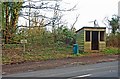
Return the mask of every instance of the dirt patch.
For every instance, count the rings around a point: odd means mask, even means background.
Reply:
[[[63,66],[72,65],[78,64],[81,65],[90,64],[104,62],[113,61],[118,60],[118,55],[104,55],[93,53],[95,54],[87,55],[89,56],[84,56],[73,58],[70,57],[66,58],[59,59],[55,60],[38,61],[34,62],[31,61],[27,62],[14,64],[8,65],[2,65],[2,69],[3,75],[16,73],[23,72],[34,71],[38,70],[47,69],[59,67]]]

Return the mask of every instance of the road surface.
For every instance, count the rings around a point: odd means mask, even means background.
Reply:
[[[67,77],[69,79],[74,79],[82,77],[118,77],[120,74],[118,74],[118,61],[113,61],[115,62],[106,62],[94,64],[84,65],[77,65],[65,67],[61,67],[53,69],[41,70],[37,71],[33,71],[29,72],[19,73],[9,75],[5,75],[2,77]]]

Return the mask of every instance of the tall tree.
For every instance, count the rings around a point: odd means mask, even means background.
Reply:
[[[6,21],[5,26],[5,43],[8,43],[9,35],[9,11],[8,2],[4,3],[5,5],[5,16],[6,14],[5,19],[5,23]]]
[[[119,19],[117,15],[113,15],[111,19],[112,20],[108,20],[109,25],[111,26],[112,32],[114,35],[119,27],[119,22],[118,24]]]
[[[4,33],[5,43],[10,43],[10,39],[15,36],[13,34],[15,33],[17,26],[16,27],[18,20],[19,14],[21,7],[23,3],[24,2],[5,2],[1,3],[5,6],[1,7],[4,9],[2,9],[4,13],[3,14],[3,18],[5,14],[5,27],[4,25],[2,26],[6,28],[4,28],[5,32]]]

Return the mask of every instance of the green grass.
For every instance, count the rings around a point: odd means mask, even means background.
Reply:
[[[32,61],[47,60],[56,59],[69,58],[73,58],[82,56],[87,55],[89,54],[84,52],[80,52],[79,54],[73,54],[73,47],[71,46],[60,46],[62,47],[58,46],[54,46],[56,47],[50,46],[43,47],[41,46],[35,46],[37,45],[33,46],[26,46],[26,50],[25,52],[21,52],[23,51],[22,48],[23,47],[19,48],[21,49],[13,50],[21,46],[17,45],[16,47],[16,45],[12,45],[11,47],[11,45],[7,45],[6,49],[4,50],[8,50],[3,52],[3,56],[2,58],[3,64],[8,64],[18,62],[28,61]],[[10,47],[14,48],[12,49],[10,49]]]
[[[30,61],[46,60],[53,59],[58,59],[67,57],[71,57],[73,56],[72,51],[72,47],[62,46],[64,47],[58,47],[60,46],[56,47],[58,46],[53,47],[53,46],[48,47],[46,46],[45,48],[40,46],[36,46],[26,47],[26,51],[25,52],[21,52],[23,51],[22,48],[22,47],[19,49],[15,49],[21,46],[17,45],[19,46],[15,45],[6,45],[5,49],[3,49],[3,54],[2,58],[3,64],[9,64],[15,62]],[[10,49],[11,48],[13,49]]]
[[[111,47],[110,47],[106,48],[106,49],[102,51],[102,53],[107,54],[120,54],[120,49]]]
[[[18,48],[22,47],[24,45],[20,44],[6,44],[2,47],[5,49]]]

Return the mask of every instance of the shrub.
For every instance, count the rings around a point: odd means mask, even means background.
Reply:
[[[120,37],[120,33],[116,33],[118,34],[113,35],[115,34],[110,34],[109,37],[108,35],[106,39],[108,39],[106,41],[107,47],[118,47],[116,48],[120,47],[120,42],[119,44]]]
[[[103,54],[120,54],[120,49],[111,47],[107,48],[101,52],[105,53]]]

